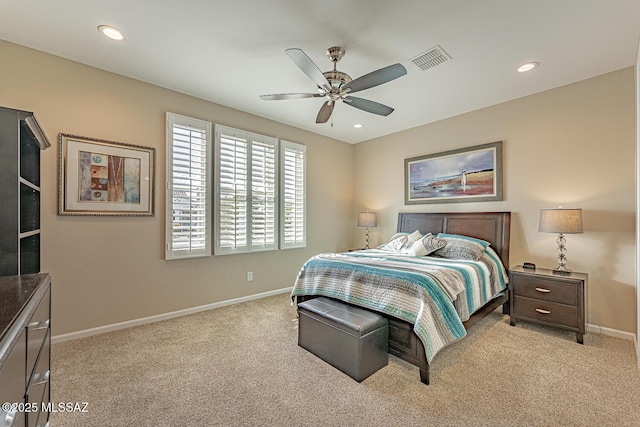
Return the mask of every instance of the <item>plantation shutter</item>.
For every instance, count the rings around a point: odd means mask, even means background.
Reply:
[[[286,141],[281,141],[281,189],[280,196],[281,202],[280,206],[281,218],[280,228],[281,232],[281,240],[280,245],[281,249],[306,247],[306,146]]]
[[[277,141],[269,138],[252,135],[251,150],[251,185],[250,189],[251,195],[251,251],[277,249],[277,145]]]
[[[217,183],[216,206],[216,240],[215,255],[264,250],[277,249],[277,183],[277,139],[247,133],[242,131],[221,126],[216,126],[216,146],[217,150],[216,169]]]
[[[167,169],[166,248],[165,259],[173,259],[211,255],[210,165],[211,161],[211,123],[167,113]]]
[[[248,195],[248,143],[246,139],[246,134],[219,128],[216,135],[217,149],[217,185],[218,189],[217,198],[217,235],[216,254],[237,252],[238,247],[242,252],[247,245],[248,207],[247,203]]]

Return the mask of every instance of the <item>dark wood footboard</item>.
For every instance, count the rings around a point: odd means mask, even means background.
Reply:
[[[389,353],[390,353],[416,366],[420,369],[420,378],[423,383],[429,384],[429,364],[426,358],[425,350],[422,342],[413,330],[413,325],[407,322],[387,316],[389,320]],[[492,312],[501,305],[505,304],[508,299],[508,293],[506,290],[504,294],[490,301],[477,311],[463,324],[466,330],[467,330],[487,315]]]
[[[415,333],[411,323],[392,317],[383,313],[377,313],[389,319],[389,353],[419,368],[421,382],[428,385],[430,380],[430,366],[427,360],[423,343]],[[504,294],[488,302],[480,309],[473,314],[463,325],[467,330],[483,318],[500,306],[508,303],[508,292],[505,290]],[[298,303],[318,297],[314,295],[296,296]]]
[[[405,321],[393,318],[387,316],[389,320],[389,353],[416,366],[420,369],[420,378],[422,383],[429,384],[429,364],[426,358],[424,346],[422,342],[413,330],[413,325]]]

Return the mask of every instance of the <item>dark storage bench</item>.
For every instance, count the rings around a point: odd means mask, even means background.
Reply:
[[[299,345],[350,376],[357,381],[361,381],[388,364],[388,320],[381,315],[353,306],[323,297],[319,297],[298,304],[299,322],[298,341]]]

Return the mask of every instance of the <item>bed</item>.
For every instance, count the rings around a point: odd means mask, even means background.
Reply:
[[[411,233],[418,230],[422,235],[443,233],[466,236],[490,243],[487,253],[501,265],[504,277],[502,291],[494,287],[477,293],[484,295],[483,299],[471,303],[472,297],[460,298],[450,303],[442,303],[442,298],[429,290],[429,283],[423,285],[428,292],[421,291],[414,296],[421,301],[408,300],[408,296],[412,291],[406,290],[401,296],[404,305],[387,304],[386,298],[389,291],[387,279],[379,279],[375,274],[374,259],[381,256],[374,250],[360,253],[326,254],[313,258],[305,263],[292,290],[291,297],[299,302],[320,296],[326,296],[378,312],[389,319],[389,352],[419,368],[421,382],[429,384],[429,366],[440,349],[464,336],[469,328],[501,305],[504,313],[508,313],[508,299],[506,270],[509,266],[510,212],[476,212],[472,213],[400,213],[398,217],[397,233]],[[350,278],[340,279],[340,273],[333,272],[332,288],[328,290],[309,281],[325,282],[323,278],[309,278],[310,265],[321,270],[332,271],[332,263],[340,263],[360,272],[360,285],[370,290],[372,295],[381,297],[375,301],[361,296]],[[384,257],[394,270],[380,270],[381,275],[400,277],[393,285],[394,292],[408,275],[413,275],[414,265],[403,267],[414,258],[431,258],[427,257],[412,257],[390,256]],[[469,305],[466,315],[451,313],[451,304],[458,312],[460,307]],[[407,305],[415,305],[419,313],[409,314],[403,310]],[[485,271],[485,267],[470,265],[464,269]],[[418,260],[424,265],[432,261]],[[444,310],[439,314],[434,306]],[[434,299],[425,298],[424,293]],[[424,320],[425,312],[430,315]]]

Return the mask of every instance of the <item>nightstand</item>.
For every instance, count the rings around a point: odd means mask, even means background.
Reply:
[[[583,336],[585,332],[585,291],[588,275],[584,273],[572,272],[571,274],[563,275],[554,274],[549,268],[526,269],[521,266],[517,266],[509,270],[510,324],[515,327],[517,319],[524,320],[575,331],[577,343],[583,344]]]

